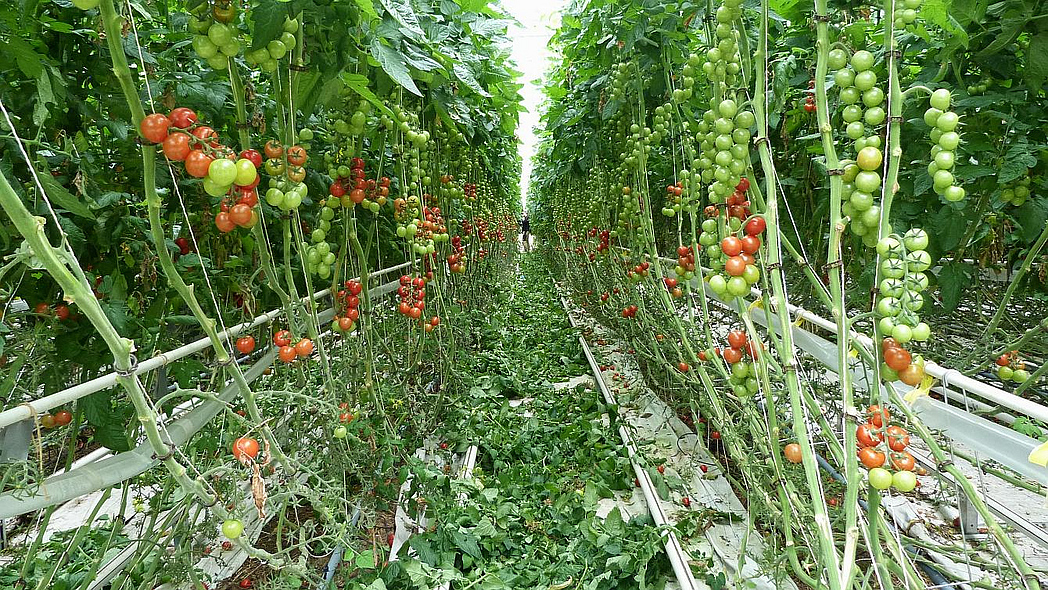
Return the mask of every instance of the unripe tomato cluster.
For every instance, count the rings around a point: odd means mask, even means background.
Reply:
[[[66,410],[61,410],[54,413],[43,414],[39,419],[41,427],[50,429],[67,425],[72,421],[72,414]]]
[[[245,47],[249,48],[244,54],[245,62],[250,66],[256,66],[266,72],[274,72],[278,67],[278,61],[290,56],[297,43],[295,35],[299,27],[298,20],[286,18],[280,36],[262,47],[252,48],[252,41],[246,30],[236,23],[237,17],[236,2],[232,0],[217,0],[201,4],[190,17],[189,28],[194,35],[192,43],[195,52],[214,70],[225,71],[229,68],[230,60],[240,54]]]
[[[928,167],[928,172],[932,179],[933,190],[947,201],[954,202],[962,200],[965,195],[964,189],[956,184],[952,171],[956,160],[955,152],[960,142],[960,137],[957,131],[960,119],[956,113],[949,110],[951,103],[951,93],[945,89],[938,89],[933,92],[929,100],[930,104],[924,115],[924,122],[931,127],[930,138],[934,142],[930,154],[932,159]]]
[[[997,371],[997,376],[1004,382],[1011,381],[1020,384],[1029,380],[1031,375],[1026,366],[1026,362],[1020,358],[1018,351],[1010,351],[1003,354],[996,359]]]
[[[1032,178],[1027,174],[1016,180],[1006,184],[1001,190],[1000,197],[1002,201],[1017,207],[1023,205],[1031,195],[1031,187]]]
[[[638,283],[650,276],[650,261],[644,261],[630,268],[627,268],[626,273],[627,279],[632,283]]]
[[[877,251],[881,259],[879,270],[882,278],[878,286],[878,298],[875,310],[880,318],[879,325],[880,332],[902,346],[913,340],[920,342],[926,341],[930,336],[930,327],[921,321],[918,313],[925,303],[923,293],[928,287],[929,281],[925,271],[931,266],[931,258],[925,250],[928,244],[928,235],[922,230],[914,227],[901,238],[894,235],[888,236],[878,241]]]
[[[702,120],[698,122],[696,140],[699,144],[699,157],[692,163],[700,172],[700,178],[705,183],[709,183],[709,202],[716,204],[726,203],[729,207],[729,214],[742,220],[748,215],[741,209],[749,206],[745,196],[748,184],[743,189],[739,187],[749,166],[750,154],[751,127],[755,125],[755,116],[748,110],[740,110],[734,99],[726,98],[719,102],[711,98],[709,109],[704,112]]]
[[[360,298],[363,288],[359,280],[351,279],[344,282],[344,288],[336,294],[336,312],[332,321],[331,328],[333,332],[345,334],[354,331],[360,313],[359,309]]]
[[[856,437],[859,448],[858,459],[868,470],[868,481],[874,489],[882,490],[892,487],[903,493],[912,491],[917,485],[916,476],[913,472],[915,465],[914,458],[906,449],[910,442],[908,432],[898,425],[890,425],[890,414],[888,410],[877,405],[871,405],[867,410],[867,421],[859,425],[856,431]],[[884,467],[888,463],[895,473]]]
[[[678,246],[677,251],[678,259],[674,270],[677,275],[685,280],[689,280],[693,278],[696,267],[696,261],[698,254],[702,247],[700,243],[693,247],[685,245]]]
[[[364,168],[366,164],[362,158],[354,157],[351,161],[351,166],[340,165],[336,168],[332,168],[328,171],[334,180],[329,187],[329,204],[333,209],[338,203],[347,208],[361,205],[372,213],[376,213],[386,204],[390,190],[390,181],[389,177],[383,177],[377,181],[373,179],[367,179]]]
[[[298,358],[307,358],[314,352],[314,344],[310,338],[301,338],[292,346],[293,337],[288,330],[280,330],[274,335],[273,340],[274,344],[279,347],[278,355],[281,361],[289,364]]]

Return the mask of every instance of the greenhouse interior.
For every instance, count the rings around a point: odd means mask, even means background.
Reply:
[[[21,0],[8,0],[0,10],[0,590],[79,590],[1040,590],[1048,580],[1048,0]]]

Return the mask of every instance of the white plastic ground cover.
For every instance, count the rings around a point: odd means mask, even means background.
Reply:
[[[0,495],[0,520],[67,501],[82,495],[119,484],[159,464],[149,443],[143,440],[135,449],[107,457],[93,464],[74,471],[51,476],[41,484],[39,493],[29,496],[16,495],[10,492]],[[235,383],[228,383],[217,396],[220,401],[205,400],[184,416],[162,426],[162,433],[171,446],[179,446],[185,443],[224,408],[224,404],[235,397],[240,389]],[[272,347],[243,376],[249,384],[272,364],[276,356],[276,348]],[[395,290],[399,281],[391,281],[368,290],[372,297],[377,298]],[[333,316],[334,310],[330,308],[318,315],[322,324]],[[377,276],[399,268],[392,267],[370,275]]]
[[[727,522],[714,522],[701,536],[690,540],[684,548],[688,553],[712,556],[733,587],[763,590],[798,589],[792,578],[771,576],[758,562],[767,552],[762,536],[753,533],[746,511],[723,475],[716,459],[710,455],[692,429],[679,420],[672,410],[644,385],[637,385],[613,401],[619,405],[621,418],[628,422],[636,439],[641,441],[645,451],[666,459],[666,476],[680,479],[691,504],[689,508],[682,505],[684,494],[672,489],[669,502],[655,496],[654,500],[669,520],[674,521],[687,511],[708,509],[733,517]],[[608,346],[602,346],[601,353],[635,384],[642,384],[643,380],[632,358]],[[583,316],[599,339],[605,328]],[[704,474],[700,469],[703,465],[708,469]]]
[[[44,397],[30,401],[0,412],[0,429],[21,421],[31,419],[33,415],[45,413],[54,408],[70,403],[87,395],[116,386],[117,372],[111,372],[107,374]],[[138,376],[195,353],[211,348],[210,338],[204,337],[193,342],[157,355],[138,364],[133,373]],[[267,323],[284,313],[284,308],[277,308],[248,321],[231,327],[218,334],[219,339],[224,342],[260,325]],[[409,266],[409,261],[401,264],[370,273],[369,277],[374,278]],[[318,300],[330,295],[331,289],[325,289],[299,299],[299,303],[305,303],[311,299]]]

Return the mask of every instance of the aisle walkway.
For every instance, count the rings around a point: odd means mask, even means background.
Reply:
[[[401,558],[413,553],[418,561],[408,559],[402,566],[415,581],[457,580],[452,587],[459,588],[477,580],[484,589],[615,588],[665,588],[671,570],[658,533],[634,487],[633,470],[582,355],[576,332],[572,329],[538,254],[522,255],[521,271],[511,293],[503,293],[492,314],[475,318],[480,352],[464,355],[459,378],[469,395],[458,400],[446,420],[450,452],[464,453],[474,443],[479,449],[472,481],[448,479],[436,468],[423,490],[430,531],[411,538]]]

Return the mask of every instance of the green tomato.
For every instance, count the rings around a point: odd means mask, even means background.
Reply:
[[[854,105],[861,99],[862,94],[858,89],[854,87],[843,88],[840,92],[840,98],[841,102],[847,105]]]
[[[735,117],[738,111],[735,101],[730,99],[725,99],[720,102],[718,110],[722,117],[731,118]]]
[[[227,70],[229,65],[228,56],[222,53],[218,53],[207,60],[208,66],[214,70],[219,71],[223,71]]]
[[[939,117],[943,114],[942,110],[932,107],[926,110],[924,114],[924,120],[927,125],[934,128]]]
[[[933,92],[929,100],[931,107],[944,111],[948,110],[950,108],[951,98],[951,94],[949,90],[942,88],[944,89],[938,89]]]
[[[910,471],[896,471],[892,477],[892,486],[900,492],[905,493],[910,492],[916,487],[917,481],[916,475]]]
[[[847,66],[848,62],[848,56],[846,52],[838,47],[829,51],[828,58],[828,65],[830,70],[839,70]]]
[[[348,432],[345,426],[340,425],[334,429],[333,433],[333,437],[337,439],[342,439],[346,438]]]
[[[279,36],[279,41],[284,44],[288,51],[292,50],[296,46],[297,42],[295,35],[293,33],[285,32]]]
[[[904,234],[903,242],[907,250],[911,251],[918,250],[926,250],[928,246],[929,240],[928,234],[923,229],[917,228],[912,228]]]
[[[215,45],[219,47],[223,46],[229,43],[233,40],[233,30],[225,24],[215,22],[208,28],[207,36],[211,41]]]
[[[281,60],[287,53],[287,46],[282,42],[278,40],[273,40],[268,43],[267,50],[273,60]]]
[[[885,96],[883,91],[879,87],[875,87],[863,92],[862,97],[863,103],[868,107],[875,107],[880,105],[883,103]]]
[[[742,275],[742,278],[751,286],[757,283],[760,277],[760,272],[756,265],[752,264],[746,266]]]
[[[1012,379],[1014,372],[1010,367],[1006,366],[1000,366],[997,370],[997,376],[1003,381],[1008,381]]]
[[[926,341],[930,338],[931,332],[929,325],[923,322],[919,322],[912,330],[913,339],[920,342]]]
[[[1027,370],[1023,369],[1018,369],[1013,372],[1011,379],[1015,382],[1020,384],[1025,382],[1030,379],[1030,374]]]
[[[736,128],[749,129],[755,124],[755,117],[753,113],[749,111],[740,111],[737,116],[736,114],[735,123]]]
[[[922,272],[930,268],[932,260],[929,254],[924,250],[910,250],[907,255],[907,270],[911,272]]]
[[[233,162],[226,158],[219,158],[212,161],[208,170],[208,177],[214,182],[219,185],[228,186],[234,183],[238,175],[237,165]]]
[[[834,81],[837,86],[843,89],[854,85],[855,73],[851,68],[844,68],[836,71],[834,75]]]
[[[853,82],[855,87],[862,91],[866,91],[872,89],[877,83],[877,75],[872,71],[866,70],[868,71],[862,71],[856,74]]]
[[[202,58],[206,60],[215,56],[219,51],[219,47],[215,44],[205,35],[198,35],[193,38],[192,45],[195,52]]]
[[[891,236],[887,236],[880,239],[877,246],[877,251],[879,255],[883,257],[892,256],[898,256],[900,253],[900,244],[898,240]]]
[[[874,64],[875,59],[871,52],[865,50],[861,50],[856,52],[852,55],[850,63],[856,72],[863,72],[869,70]]]
[[[942,132],[937,141],[938,145],[944,150],[954,151],[958,147],[960,140],[959,135],[953,131],[946,132]]]
[[[302,200],[302,193],[295,191],[291,191],[285,194],[284,205],[284,210],[292,210],[297,208],[301,204]]]
[[[235,57],[240,51],[241,47],[239,42],[235,38],[228,43],[220,47],[220,52],[224,55],[228,57]]]
[[[744,381],[751,374],[749,364],[745,362],[738,362],[733,365],[731,369],[731,374],[735,379]]]
[[[296,19],[291,19],[290,17],[286,17],[283,26],[283,31],[290,33],[297,33],[299,26],[299,21]]]
[[[864,121],[871,126],[877,126],[883,123],[886,117],[886,112],[882,107],[876,106],[868,109],[864,115]]]
[[[963,200],[966,194],[964,188],[957,186],[950,186],[945,189],[943,196],[946,200],[952,202],[957,202]]]
[[[887,335],[891,334],[894,329],[895,325],[894,320],[889,317],[884,317],[879,320],[878,325],[881,334]]]
[[[872,170],[862,170],[856,177],[854,183],[856,189],[860,191],[873,194],[879,189],[881,182],[879,174]]]
[[[903,324],[896,324],[890,335],[900,344],[905,344],[911,341],[913,337],[911,328]]]
[[[888,258],[881,261],[881,268],[882,274],[887,278],[902,278],[906,273],[906,265],[902,260],[894,258]]]
[[[901,309],[899,302],[895,297],[883,297],[879,299],[876,307],[878,314],[884,317],[895,317],[900,313]]]
[[[242,535],[244,528],[243,523],[237,519],[228,519],[223,522],[221,529],[222,533],[227,539],[234,540],[238,538]]]
[[[936,128],[944,132],[951,132],[955,130],[959,123],[959,116],[955,113],[950,111],[946,111],[941,114],[936,121]]]
[[[865,128],[862,122],[855,121],[848,124],[846,128],[846,135],[851,139],[858,140],[865,135]]]
[[[888,489],[891,485],[893,480],[892,475],[889,471],[880,467],[869,470],[868,477],[869,483],[874,489],[881,490]]]
[[[943,190],[954,184],[954,176],[947,170],[937,169],[933,176],[933,187],[939,190]]]
[[[856,159],[857,164],[861,170],[872,171],[877,170],[881,165],[883,161],[883,156],[881,151],[875,147],[865,147],[858,152]]]
[[[750,290],[750,286],[743,277],[731,277],[727,284],[727,289],[730,294],[735,297],[742,297],[749,294]]]
[[[842,118],[845,122],[850,123],[858,121],[862,118],[863,112],[862,108],[853,104],[845,107],[842,111]]]
[[[235,164],[236,173],[234,183],[239,186],[244,186],[251,185],[258,177],[257,169],[252,161],[243,158],[238,160]],[[210,175],[210,167],[209,172]]]
[[[279,207],[283,204],[286,195],[280,190],[276,188],[269,188],[265,196],[266,201],[270,206]]]
[[[73,5],[79,9],[84,10],[90,10],[96,8],[99,4],[101,0],[73,0]]]
[[[229,185],[219,184],[209,177],[204,177],[202,185],[207,194],[213,197],[221,197],[226,195],[229,190]]]

